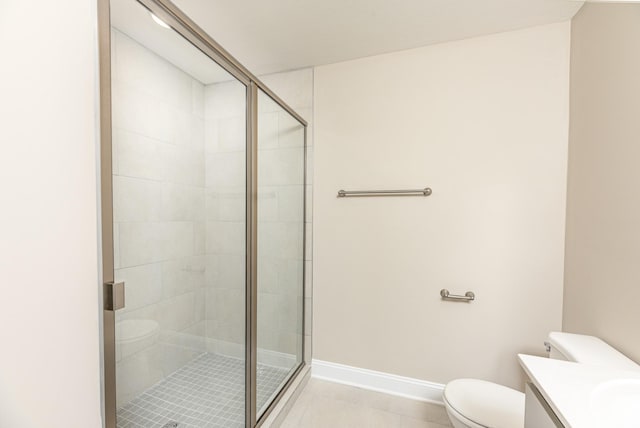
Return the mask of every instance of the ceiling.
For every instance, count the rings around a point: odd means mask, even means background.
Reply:
[[[250,70],[257,75],[337,62],[443,42],[568,20],[581,8],[583,2],[568,0],[253,0],[173,0],[176,4],[219,43]]]

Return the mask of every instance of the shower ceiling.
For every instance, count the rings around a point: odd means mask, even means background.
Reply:
[[[261,74],[331,63],[438,43],[568,20],[574,16],[583,3],[569,0],[270,0],[266,1],[210,0],[174,0],[176,4],[241,62],[256,74]]]
[[[145,9],[131,0],[111,0],[111,25],[116,28],[151,51],[157,54],[198,80],[205,85],[232,80],[231,76],[223,68],[213,66],[210,59],[204,55],[194,55],[194,50],[191,44],[181,37],[176,37],[173,31],[160,25],[153,20],[151,14]]]

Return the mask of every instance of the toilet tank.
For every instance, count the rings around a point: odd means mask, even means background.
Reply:
[[[597,337],[584,335],[560,332],[551,332],[548,339],[548,343],[550,350],[549,358],[594,365],[611,367],[622,370],[629,370],[640,371],[640,366],[630,359]]]

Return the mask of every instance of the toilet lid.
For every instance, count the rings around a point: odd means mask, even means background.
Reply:
[[[492,428],[524,428],[524,415],[525,397],[523,393],[501,385],[477,379],[458,379],[447,383],[444,392],[444,399],[451,407],[463,416],[479,425]]]

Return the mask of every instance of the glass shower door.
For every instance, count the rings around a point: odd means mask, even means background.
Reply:
[[[257,322],[257,400],[258,418],[262,414],[302,362],[303,350],[303,301],[304,237],[305,131],[304,126],[265,93],[258,90],[258,187]]]
[[[112,123],[114,264],[116,281],[126,282],[125,306],[115,313],[116,402],[118,427],[160,427],[176,423],[178,427],[245,427],[245,385],[246,133],[247,87],[134,0],[111,0],[112,34]]]

